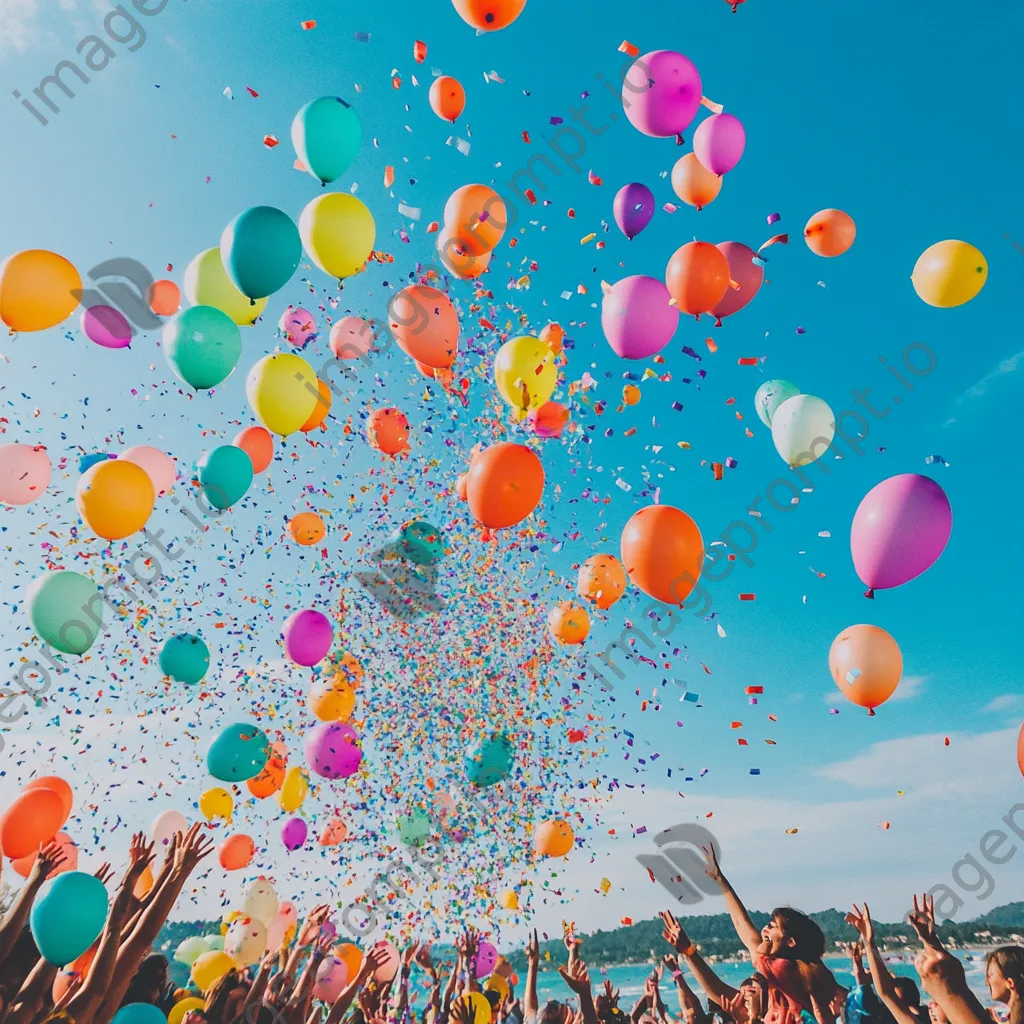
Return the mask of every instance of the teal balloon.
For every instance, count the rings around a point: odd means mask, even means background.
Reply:
[[[259,206],[250,209],[237,216],[224,230],[220,244],[221,259],[228,274],[242,293],[252,300],[266,297],[281,289],[290,279],[299,263],[302,247],[298,228],[287,214],[275,207]]]
[[[755,393],[755,405],[758,416],[765,425],[770,428],[775,411],[784,401],[801,394],[800,388],[788,380],[777,379],[764,382]]]
[[[121,1007],[113,1016],[111,1024],[166,1024],[167,1016],[156,1006],[149,1003],[131,1003]]]
[[[88,949],[101,933],[107,917],[108,901],[106,888],[98,878],[85,872],[71,871],[56,876],[40,893],[33,904],[30,917],[30,930],[41,956],[51,964],[63,966],[73,961]]]
[[[91,579],[70,570],[55,570],[44,573],[31,584],[26,595],[29,618],[36,634],[50,646],[64,653],[80,655],[88,651],[97,637],[102,619],[103,603],[100,590]]]
[[[238,325],[224,312],[214,307],[201,305],[190,307],[178,313],[165,325],[162,338],[165,356],[177,376],[187,384],[198,390],[209,389],[223,382],[237,366],[242,350],[241,334]]]
[[[212,743],[207,754],[207,770],[217,779],[228,782],[242,782],[254,777],[263,769],[270,754],[270,745],[264,733],[258,728],[246,723],[236,723],[226,727]]]
[[[252,483],[254,473],[251,459],[245,451],[233,445],[222,445],[205,454],[198,464],[200,485],[207,501],[216,509],[225,510],[243,497]]]
[[[405,558],[417,565],[435,565],[444,557],[444,543],[440,530],[423,520],[413,520],[403,525],[396,533],[393,539],[398,552]]]
[[[210,664],[210,652],[205,642],[196,635],[185,633],[170,637],[164,644],[159,654],[159,666],[162,673],[175,681],[189,685],[194,685],[201,681],[205,676]]]
[[[432,831],[432,823],[430,818],[422,809],[414,809],[410,814],[400,817],[398,823],[399,837],[404,844],[416,847],[423,845],[429,837]]]
[[[465,756],[465,765],[467,776],[472,783],[481,789],[493,785],[507,777],[511,773],[514,757],[513,744],[505,734],[498,732],[482,738],[467,750]]]
[[[325,184],[335,181],[350,167],[360,149],[362,138],[361,124],[354,108],[338,97],[322,97],[308,103],[299,110],[292,122],[291,137],[296,154],[312,175]]]
[[[83,474],[94,465],[99,463],[117,457],[106,453],[94,453],[84,455],[80,457],[78,462],[79,472]]]

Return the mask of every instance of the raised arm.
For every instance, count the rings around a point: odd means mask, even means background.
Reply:
[[[709,998],[722,1005],[736,998],[740,991],[723,982],[702,957],[675,917],[670,912],[666,911],[660,914],[664,925],[663,936],[676,951],[685,958],[698,983]]]
[[[18,937],[28,919],[31,908],[37,894],[44,881],[66,861],[66,855],[57,841],[50,841],[40,849],[26,882],[19,893],[0,927],[0,963],[4,962],[14,947]]]
[[[325,1024],[339,1024],[366,983],[376,970],[385,964],[388,958],[387,952],[381,946],[375,945],[366,953],[356,977],[350,981],[332,1006]]]
[[[586,965],[579,957],[577,951],[565,968],[559,968],[559,972],[566,984],[579,998],[583,1024],[598,1024],[598,1019],[592,994],[590,978]]]
[[[524,1000],[524,1010],[527,1020],[535,1019],[539,1009],[537,990],[537,976],[539,965],[539,942],[536,929],[534,929],[531,936],[528,940],[526,949],[527,963],[527,976]]]
[[[670,954],[666,954],[663,959],[666,967],[675,983],[677,995],[681,1013],[685,1016],[688,1012],[696,1014],[698,1018],[703,1015],[704,1009],[696,995],[689,986],[680,968],[677,956]]]
[[[944,950],[929,945],[915,958],[915,967],[921,979],[922,987],[940,1006],[951,1024],[991,1024],[991,1018],[967,984],[963,964]]]
[[[756,953],[762,941],[761,934],[751,920],[747,911],[735,891],[722,872],[718,863],[715,850],[713,846],[703,848],[706,859],[705,871],[709,878],[718,883],[722,891],[734,927],[740,940],[752,956]]]
[[[885,965],[875,943],[874,929],[868,905],[864,903],[862,909],[853,903],[852,912],[846,915],[846,921],[854,926],[861,934],[876,993],[899,1024],[920,1024],[917,1017],[900,997],[894,983],[893,977]]]

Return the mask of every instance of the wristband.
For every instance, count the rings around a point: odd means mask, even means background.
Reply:
[[[692,957],[697,951],[697,946],[692,943],[679,952],[685,957]]]
[[[679,980],[682,976],[683,972],[677,968],[672,972],[672,976],[673,980]]]

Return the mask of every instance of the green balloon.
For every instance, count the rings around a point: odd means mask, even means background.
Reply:
[[[407,845],[417,847],[422,845],[429,837],[432,831],[432,823],[429,816],[422,809],[415,809],[409,814],[401,817],[398,821],[398,828],[401,841]]]
[[[784,402],[790,398],[801,394],[799,387],[791,382],[783,379],[775,379],[763,383],[758,389],[755,396],[755,405],[758,416],[765,425],[770,428],[775,411]]]
[[[196,684],[204,678],[209,667],[210,655],[207,645],[199,636],[185,633],[170,637],[164,644],[159,655],[159,666],[164,675],[171,677],[175,681],[190,685]]]
[[[242,782],[254,777],[263,769],[270,754],[270,745],[264,733],[257,727],[244,723],[236,723],[226,727],[212,743],[207,754],[207,766],[209,773],[219,780],[229,782]]]
[[[359,151],[362,137],[360,121],[354,109],[339,97],[322,97],[308,103],[299,110],[292,122],[291,135],[294,149],[311,174],[324,184],[335,181],[349,168]]]
[[[403,557],[417,565],[435,565],[442,559],[444,554],[444,544],[440,530],[423,520],[412,520],[401,527],[396,533],[393,538],[398,551]]]
[[[40,954],[50,964],[63,966],[71,962],[87,950],[102,932],[108,912],[108,897],[103,883],[93,875],[79,871],[68,871],[53,878],[39,894],[32,906],[30,917],[30,929]]]
[[[198,464],[199,472],[199,481],[206,499],[216,509],[223,510],[228,508],[244,496],[253,480],[253,466],[249,454],[234,445],[223,445],[205,454]]]
[[[84,654],[92,645],[97,637],[102,620],[103,601],[96,598],[102,596],[98,587],[91,579],[70,570],[47,571],[32,583],[27,594],[28,612],[34,631],[50,646],[64,653],[79,655]]]
[[[179,378],[197,390],[209,389],[221,383],[231,374],[239,360],[242,348],[241,336],[238,326],[226,313],[212,306],[192,306],[180,312],[164,326],[163,343],[165,356]]]
[[[242,293],[254,301],[273,294],[287,284],[299,263],[302,253],[302,244],[298,228],[288,215],[274,207],[261,206],[251,208],[238,215],[223,231],[220,244],[221,257],[228,275]]]
[[[514,751],[511,740],[502,732],[496,732],[482,738],[467,750],[465,756],[465,763],[467,775],[471,782],[479,788],[483,788],[493,785],[507,777],[510,773],[513,765]]]

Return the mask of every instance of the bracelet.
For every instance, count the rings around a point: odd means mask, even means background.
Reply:
[[[685,957],[692,957],[697,951],[697,946],[692,943],[684,949],[679,952]]]
[[[672,972],[672,976],[673,980],[677,980],[681,978],[683,974],[683,972],[677,968]]]

